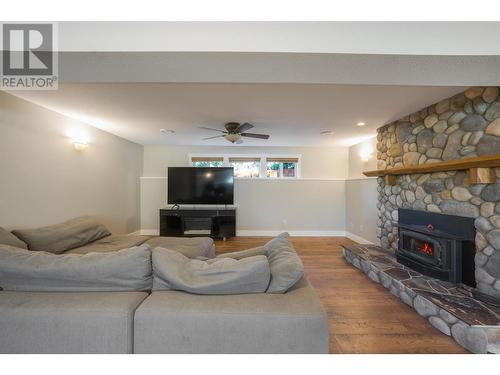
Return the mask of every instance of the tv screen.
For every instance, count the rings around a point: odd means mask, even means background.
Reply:
[[[168,204],[233,204],[234,178],[234,173],[233,168],[205,167],[168,167]]]

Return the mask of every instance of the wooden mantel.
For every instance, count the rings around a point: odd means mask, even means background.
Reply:
[[[387,184],[392,185],[396,184],[396,175],[419,174],[430,173],[461,170],[468,170],[470,182],[474,184],[481,183],[496,183],[496,176],[493,168],[500,167],[500,154],[492,155],[439,162],[435,163],[424,164],[408,167],[400,167],[388,169],[362,172],[364,175],[370,177],[385,176]]]

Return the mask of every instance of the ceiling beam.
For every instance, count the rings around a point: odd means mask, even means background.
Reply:
[[[112,82],[213,83],[298,83],[372,85],[453,86],[500,85],[500,56],[419,56],[397,55],[321,54],[283,53],[256,53],[202,52],[60,52],[60,80],[68,82]]]

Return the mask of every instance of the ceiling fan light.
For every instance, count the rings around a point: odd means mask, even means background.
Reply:
[[[233,143],[241,139],[241,135],[239,134],[227,134],[225,137],[227,140]]]

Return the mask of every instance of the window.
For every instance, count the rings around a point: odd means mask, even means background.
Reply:
[[[256,157],[229,157],[229,166],[234,168],[234,177],[239,178],[259,178],[260,174],[260,158]]]
[[[274,179],[295,179],[300,177],[300,155],[247,155],[217,155],[189,154],[189,164],[194,167],[234,167],[234,178]]]
[[[223,167],[224,162],[224,158],[222,157],[193,157],[191,158],[192,166],[197,167]]]
[[[278,158],[268,157],[266,160],[266,176],[269,178],[294,178],[298,177],[297,168],[299,160],[298,158]]]

